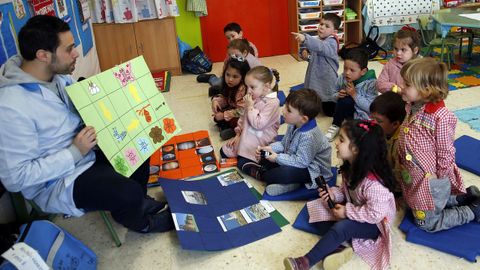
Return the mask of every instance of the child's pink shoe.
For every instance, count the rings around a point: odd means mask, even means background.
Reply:
[[[296,258],[293,258],[289,257],[284,259],[284,262],[285,270],[307,270],[310,268],[308,258],[304,256]]]

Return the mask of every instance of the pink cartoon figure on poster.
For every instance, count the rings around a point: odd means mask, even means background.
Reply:
[[[133,18],[132,11],[128,9],[130,8],[126,7],[124,13],[123,11],[124,18],[123,18],[124,20],[129,21]]]
[[[132,72],[131,63],[127,63],[126,66],[126,68],[120,68],[118,72],[114,72],[114,76],[119,80],[122,86],[123,87],[127,85],[129,81],[135,81],[135,78]]]

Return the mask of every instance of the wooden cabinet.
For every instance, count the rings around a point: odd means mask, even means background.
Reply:
[[[173,17],[168,17],[170,18],[142,21],[136,23],[122,24],[93,24],[93,28],[95,36],[95,41],[101,69],[103,71],[136,57],[142,54],[149,68],[153,72],[157,72],[163,70],[169,70],[174,75],[181,75],[181,67],[175,25],[175,21]]]
[[[319,1],[301,0],[288,0],[289,32],[298,32],[314,36],[318,36],[317,31],[318,25],[323,14],[331,13],[335,13],[342,18],[342,23],[338,32],[338,36],[340,43],[340,47],[348,43],[360,43],[363,38],[362,31],[362,21],[361,16],[362,0],[323,0]],[[296,41],[292,35],[289,40],[290,54],[298,60],[300,60],[299,53],[302,48],[300,44]],[[347,18],[346,13],[346,8],[351,9],[356,14],[356,18]]]

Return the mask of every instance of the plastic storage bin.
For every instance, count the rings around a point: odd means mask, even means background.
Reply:
[[[338,10],[333,10],[323,11],[324,14],[326,14],[330,13],[335,14],[340,17],[342,17],[344,10],[342,9]]]
[[[339,5],[343,3],[343,0],[323,0],[323,4],[326,5]]]
[[[318,30],[319,23],[318,25],[318,23],[316,24],[311,24],[303,25],[299,25],[300,31],[309,31]]]
[[[321,12],[308,12],[306,13],[299,13],[300,20],[301,19],[312,19],[319,18]]]
[[[319,6],[320,2],[321,1],[300,1],[298,2],[300,7],[315,7]]]

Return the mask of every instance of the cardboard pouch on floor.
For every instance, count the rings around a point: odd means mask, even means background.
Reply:
[[[18,242],[1,256],[6,259],[0,266],[0,270],[4,270],[17,269],[21,270],[25,269],[34,270],[52,269],[91,270],[96,269],[97,263],[97,257],[95,253],[85,245],[66,231],[52,222],[44,220],[37,220],[21,226],[21,233]]]

